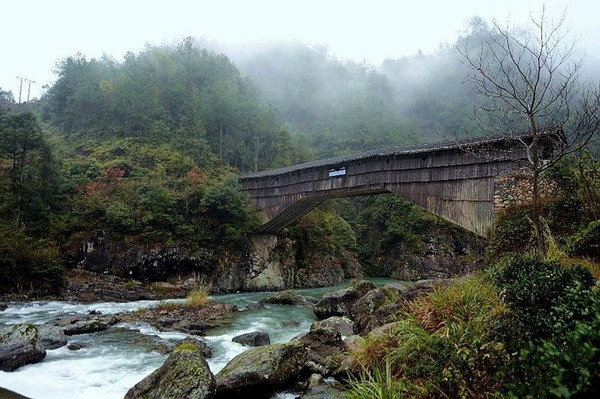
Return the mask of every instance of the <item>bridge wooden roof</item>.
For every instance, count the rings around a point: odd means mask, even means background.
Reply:
[[[408,146],[397,146],[371,150],[343,156],[328,158],[280,168],[244,174],[240,176],[240,180],[259,178],[270,176],[281,175],[311,168],[320,167],[329,167],[344,166],[341,164],[373,157],[386,156],[403,155],[432,152],[443,150],[460,149],[470,146],[477,146],[514,143],[517,140],[529,139],[532,135],[528,132],[522,133],[514,133],[509,136],[490,136],[457,140],[451,140]],[[543,133],[544,137],[551,133]]]

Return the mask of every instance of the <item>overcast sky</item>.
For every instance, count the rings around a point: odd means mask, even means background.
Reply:
[[[2,19],[0,23],[0,88],[11,89],[18,98],[18,76],[24,76],[36,81],[31,93],[38,95],[41,86],[56,80],[52,70],[59,59],[78,52],[91,56],[99,56],[105,53],[119,59],[129,50],[138,51],[147,43],[156,44],[169,43],[187,36],[201,37],[231,44],[278,39],[325,45],[338,57],[378,64],[384,59],[413,54],[420,49],[427,54],[435,51],[441,43],[452,43],[464,28],[470,17],[477,15],[486,19],[511,20],[523,25],[531,13],[538,13],[543,3],[539,0],[410,0],[371,0],[365,1],[343,0],[212,0],[171,0],[165,1],[139,0],[1,0]],[[584,49],[590,58],[600,58],[600,0],[551,0],[546,2],[550,15],[558,16],[567,8],[567,21],[573,37],[579,37],[579,47]]]

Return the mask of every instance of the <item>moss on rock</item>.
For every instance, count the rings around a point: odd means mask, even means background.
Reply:
[[[178,399],[182,398],[193,399],[209,399],[214,397],[216,390],[216,381],[198,347],[190,343],[180,344],[160,368],[145,378],[128,391],[124,398],[129,399]]]

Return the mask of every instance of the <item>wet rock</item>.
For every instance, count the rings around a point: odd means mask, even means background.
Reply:
[[[189,342],[178,346],[161,367],[145,378],[129,390],[125,396],[126,399],[178,399],[182,398],[191,399],[209,399],[214,398],[217,389],[215,378],[197,346]]]
[[[303,345],[300,341],[295,340],[285,344],[275,344],[253,348],[235,357],[217,374],[218,397],[264,397],[297,378],[306,361],[306,352]]]
[[[86,348],[87,346],[86,344],[78,342],[68,343],[67,347],[69,350],[76,351]]]
[[[327,374],[335,367],[333,356],[345,349],[340,333],[332,327],[321,327],[317,326],[310,329],[310,332],[304,335],[299,339],[305,347],[307,351],[307,360],[314,363],[318,366],[315,371]]]
[[[46,355],[46,351],[41,344],[38,329],[35,325],[28,323],[7,327],[0,331],[0,371],[13,371],[24,365],[39,362],[44,359]]]
[[[55,326],[59,327],[63,330],[64,334],[69,336],[74,335],[89,333],[106,330],[109,327],[121,321],[118,315],[98,316],[82,316],[79,315],[75,316],[68,316],[53,320],[46,325],[51,326]]]
[[[291,290],[287,290],[272,295],[260,301],[261,304],[270,304],[289,305],[293,305],[306,307],[312,309],[318,301],[314,298],[309,296],[305,296],[301,295],[295,291]]]
[[[403,291],[396,289],[396,287],[386,286],[371,290],[355,302],[352,306],[351,311],[351,315],[355,322],[354,329],[354,333],[360,333],[368,329],[372,329],[373,320],[377,320],[375,312],[383,306],[388,305],[393,303],[401,297]]]
[[[326,319],[319,321],[315,322],[311,325],[311,329],[318,327],[329,327],[333,328],[339,332],[343,336],[348,336],[353,334],[354,322],[350,319],[346,317],[333,316]]]
[[[0,387],[0,398],[5,399],[31,399],[17,393],[4,388]]]
[[[360,297],[360,292],[353,288],[346,288],[341,290],[326,294],[323,297],[316,305],[314,311],[315,315],[320,319],[325,319],[334,316],[349,316],[351,307]]]
[[[41,326],[38,328],[40,339],[40,343],[45,349],[49,350],[59,348],[67,344],[67,338],[62,329],[58,327],[50,326]]]
[[[6,310],[8,306],[5,304],[0,303],[0,311],[2,311]]]
[[[247,346],[252,346],[254,347],[259,346],[270,345],[270,339],[268,333],[261,332],[255,331],[257,332],[252,332],[244,334],[239,335],[233,338],[232,342],[238,343]]]

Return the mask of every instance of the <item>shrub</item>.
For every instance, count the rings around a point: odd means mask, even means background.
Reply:
[[[188,293],[186,300],[186,304],[191,306],[200,307],[205,306],[208,302],[208,294],[205,289],[199,288],[192,291]]]
[[[28,236],[22,228],[16,229],[12,228],[2,229],[0,225],[0,292],[28,292],[41,295],[56,294],[60,287],[64,269],[61,263],[58,249],[55,244],[49,240],[40,239],[38,240]]]
[[[515,340],[524,340],[550,337],[572,328],[575,321],[589,316],[589,303],[591,299],[591,288],[595,281],[588,269],[577,265],[567,268],[555,261],[544,261],[534,255],[509,258],[492,273],[494,283],[503,299],[513,312],[513,316],[509,328]]]
[[[124,203],[120,201],[116,201],[107,207],[106,211],[106,215],[107,221],[115,230],[123,233],[127,233],[132,232],[138,230],[138,224],[133,216],[131,208]]]
[[[488,254],[493,258],[509,253],[517,253],[532,247],[534,241],[533,228],[532,223],[529,217],[530,212],[529,208],[524,207],[520,208],[514,208],[506,210],[498,215],[494,222],[493,233],[487,249]]]
[[[216,221],[215,229],[220,239],[237,239],[245,233],[255,227],[258,227],[259,221],[254,215],[253,209],[247,196],[241,192],[239,184],[235,178],[231,177],[208,186],[202,199],[201,204],[206,210],[207,216]]]
[[[511,377],[504,390],[509,395],[519,397],[595,397],[592,393],[598,393],[600,370],[600,293],[592,288],[595,281],[588,269],[577,265],[566,267],[555,261],[543,261],[535,256],[524,256],[510,259],[493,271],[493,280],[511,311],[511,317],[504,320],[504,329],[501,333],[507,345],[517,356],[512,366]]]

